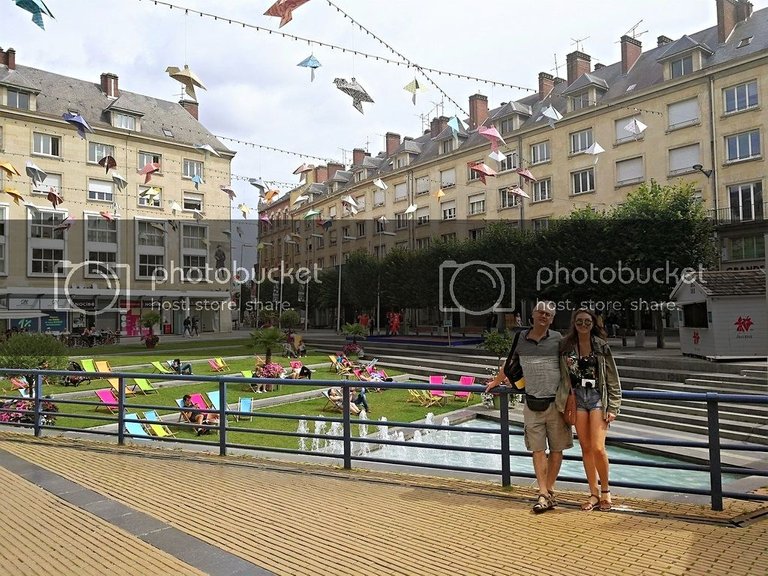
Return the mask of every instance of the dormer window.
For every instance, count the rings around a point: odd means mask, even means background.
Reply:
[[[516,117],[512,117],[504,119],[499,122],[498,128],[497,128],[500,134],[505,135],[510,133],[517,129]]]
[[[447,154],[453,151],[454,149],[454,142],[451,138],[450,140],[446,140],[441,143],[440,149],[440,153],[443,154]]]
[[[587,90],[580,93],[576,94],[572,96],[570,101],[571,105],[571,111],[575,111],[583,109],[589,107],[591,103],[591,90]]]
[[[132,131],[136,131],[136,117],[128,114],[117,112],[112,112],[112,125],[117,128],[120,128]]]
[[[690,54],[681,58],[670,61],[670,74],[673,79],[689,74],[693,72],[693,55]]]
[[[405,167],[409,165],[409,156],[408,154],[399,155],[396,161],[396,168],[401,168]]]
[[[30,110],[30,97],[29,93],[19,91],[14,89],[8,88],[7,91],[7,107],[23,110]]]

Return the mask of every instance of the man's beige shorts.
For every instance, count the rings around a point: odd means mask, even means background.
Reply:
[[[573,435],[571,427],[566,425],[557,409],[553,401],[546,410],[541,412],[534,412],[524,405],[524,436],[526,449],[533,452],[548,450],[558,452],[573,447]]]

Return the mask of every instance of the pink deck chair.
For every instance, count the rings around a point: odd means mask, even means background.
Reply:
[[[303,363],[300,361],[290,361],[290,365],[291,369],[295,370],[299,370],[303,367]]]
[[[113,393],[112,389],[103,389],[99,390],[94,391],[101,402],[101,404],[96,407],[96,411],[97,410],[102,407],[107,409],[111,413],[117,413],[118,409],[118,402]]]
[[[203,395],[200,393],[195,393],[190,395],[190,399],[199,409],[206,410],[210,408],[210,406]]]
[[[208,363],[213,372],[220,372],[224,371],[224,367],[218,364],[218,362],[214,359],[208,359]]]
[[[444,385],[446,376],[442,375],[429,375],[429,384],[433,386],[438,385]],[[440,402],[448,396],[444,390],[436,389],[432,389],[428,391],[432,398],[437,398]]]
[[[462,401],[468,403],[472,395],[472,391],[454,391],[454,399]],[[475,376],[466,376],[460,376],[459,384],[469,386],[474,385],[475,381]]]

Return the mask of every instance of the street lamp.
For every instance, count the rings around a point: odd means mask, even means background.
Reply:
[[[337,307],[337,333],[341,333],[340,323],[341,325],[341,304],[342,282],[342,243],[346,240],[357,240],[357,237],[349,236],[341,234],[342,236],[339,240],[339,256],[338,267],[339,265],[338,282]]]
[[[279,301],[280,308],[282,311],[283,295],[284,267],[285,244],[291,244],[295,245],[298,243],[292,239],[291,235],[287,234],[283,239],[281,246],[280,278]],[[279,313],[278,318],[278,327],[282,329],[281,322],[281,316]]]
[[[380,299],[380,279],[381,271],[380,262],[377,271],[377,310],[376,315],[377,333],[380,337],[381,331],[380,326],[381,322]],[[382,235],[392,236],[396,236],[396,233],[383,230],[384,228],[385,222],[378,222],[379,232],[379,260],[383,260],[382,247]]]
[[[305,285],[305,290],[304,294],[305,302],[305,320],[304,331],[307,332],[308,330],[308,322],[309,300],[309,286],[311,281],[310,277]],[[312,233],[310,237],[322,239],[323,235],[316,233]],[[311,248],[313,254],[316,254],[316,248]],[[313,242],[308,245],[313,247]]]
[[[706,176],[707,178],[711,177],[712,173],[713,173],[713,169],[704,170],[706,169],[704,169],[702,164],[696,164],[692,166],[692,169],[696,170],[700,172]]]

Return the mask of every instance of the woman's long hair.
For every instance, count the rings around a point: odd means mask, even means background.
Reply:
[[[603,339],[607,338],[605,331],[598,323],[598,317],[594,311],[586,308],[578,308],[572,313],[570,325],[566,334],[561,342],[560,352],[563,353],[577,348],[578,334],[576,330],[575,323],[577,315],[587,313],[590,317],[592,321],[590,336],[593,338],[597,337]]]

